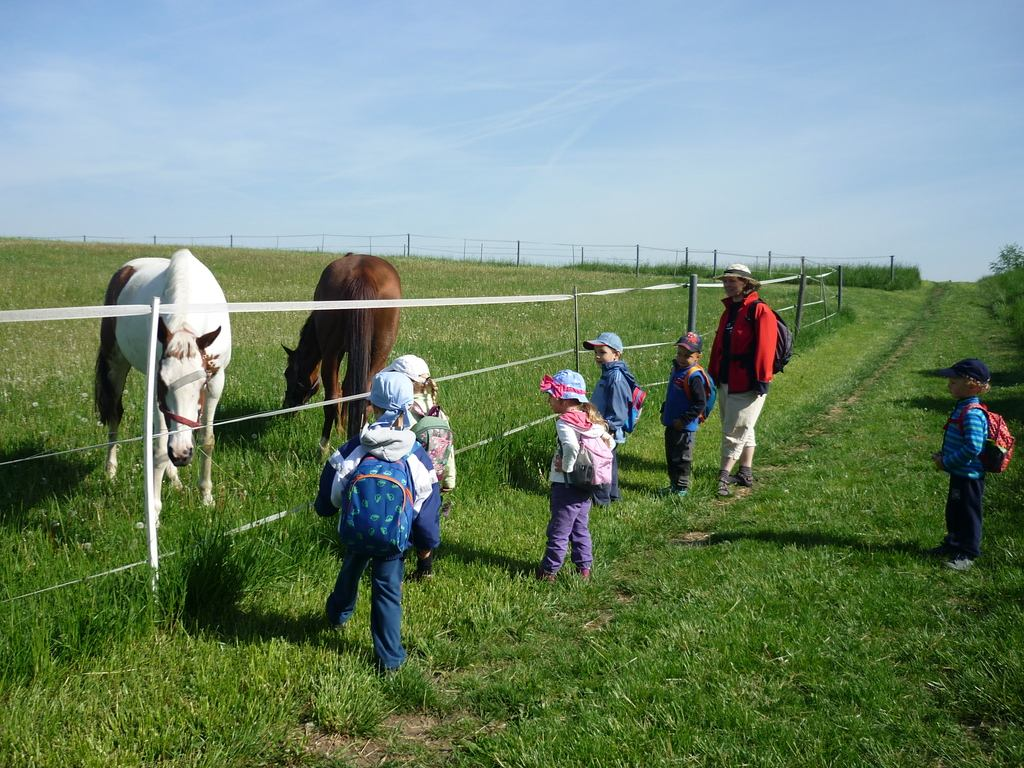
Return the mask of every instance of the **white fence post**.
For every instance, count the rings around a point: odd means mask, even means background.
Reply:
[[[580,370],[580,348],[579,325],[579,314],[578,291],[577,286],[574,285],[573,290],[574,326],[574,343],[575,369],[578,373]]]
[[[157,534],[157,517],[155,507],[153,475],[154,427],[155,380],[157,373],[157,359],[156,355],[157,333],[159,320],[160,298],[154,296],[152,305],[145,407],[144,439],[144,468],[146,523],[148,558],[151,569],[151,588],[155,594],[157,587],[157,581],[159,577],[159,554]]]

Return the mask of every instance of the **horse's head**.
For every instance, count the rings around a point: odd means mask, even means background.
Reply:
[[[306,403],[318,392],[320,385],[320,361],[311,362],[302,360],[299,351],[290,349],[282,345],[287,356],[287,363],[284,373],[286,388],[282,407],[286,408],[295,407]]]
[[[201,417],[207,381],[213,370],[212,363],[204,352],[220,333],[221,327],[199,337],[185,328],[174,332],[169,331],[161,318],[158,328],[158,339],[163,346],[163,355],[160,361],[157,385],[157,400],[160,411],[164,414],[168,430],[167,452],[169,460],[176,466],[184,466],[190,463],[194,452],[193,429],[201,427]]]

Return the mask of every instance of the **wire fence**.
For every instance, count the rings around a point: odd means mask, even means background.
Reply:
[[[573,301],[578,322],[578,299],[587,296],[608,296],[632,292],[689,289],[689,330],[694,330],[697,289],[721,289],[721,283],[701,283],[691,279],[682,283],[667,283],[637,288],[615,288],[572,294],[407,299],[364,301],[313,301],[242,303],[178,306],[169,304],[152,307],[145,305],[74,307],[0,311],[0,324],[153,314],[163,315],[181,311],[204,312],[227,311],[232,313],[388,307],[428,307]],[[802,326],[806,327],[831,319],[841,310],[842,284],[840,269],[839,291],[832,299],[831,310],[825,281],[833,272],[815,275],[797,274],[761,281],[765,284],[799,281],[799,289],[795,305],[775,308],[780,312],[795,312],[794,328],[799,334],[804,308],[822,305],[821,317]],[[215,427],[247,421],[264,419],[369,397],[365,392],[334,399],[257,413],[215,422]],[[439,383],[532,364],[547,359],[581,352],[575,345],[571,348],[533,357],[456,373],[435,378]],[[147,559],[132,563],[3,599],[0,604],[13,602],[55,590],[83,583],[153,563]],[[231,529],[227,535],[234,535],[255,529],[308,509],[313,500],[309,500],[293,507]],[[25,463],[73,453],[109,448],[113,443],[108,442],[42,453],[1,462],[0,466]],[[553,419],[554,414],[513,427],[495,436],[457,448],[456,454],[465,453]],[[626,351],[672,345],[675,340],[649,342],[626,346]],[[808,302],[805,287],[809,283],[819,285],[819,298]],[[144,440],[143,435],[116,441],[119,445]],[[657,381],[643,384],[648,389],[667,383]],[[164,552],[159,557],[172,557],[175,552]]]
[[[770,278],[777,269],[792,269],[794,263],[799,263],[803,272],[807,266],[859,262],[888,262],[891,270],[894,263],[894,255],[834,258],[783,253],[771,250],[754,254],[714,248],[669,247],[638,244],[561,243],[514,239],[476,238],[418,234],[354,234],[320,233],[316,234],[270,234],[153,235],[149,237],[78,235],[27,237],[23,239],[92,243],[150,243],[154,245],[183,246],[207,245],[224,247],[333,253],[362,252],[384,256],[412,256],[533,266],[601,264],[631,266],[637,271],[644,267],[672,268],[672,274],[688,275],[694,269],[716,273],[719,267],[740,259],[757,272],[766,272]]]

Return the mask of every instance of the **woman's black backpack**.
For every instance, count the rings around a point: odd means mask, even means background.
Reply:
[[[755,321],[755,312],[757,304],[764,304],[774,315],[777,325],[777,340],[773,363],[773,374],[782,372],[790,360],[793,354],[794,339],[791,331],[779,313],[762,300],[758,299],[750,305],[748,313],[748,321],[753,325],[756,340],[758,327]],[[757,347],[757,340],[755,342],[755,350]]]

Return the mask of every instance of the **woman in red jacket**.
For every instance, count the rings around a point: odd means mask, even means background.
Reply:
[[[722,301],[724,308],[715,337],[707,370],[719,388],[719,401],[723,435],[718,495],[730,496],[730,485],[753,486],[752,464],[756,445],[755,429],[772,377],[778,327],[772,311],[759,298],[757,290],[760,286],[746,265],[733,263],[714,279],[721,280],[726,296]],[[732,473],[738,461],[739,470]]]

